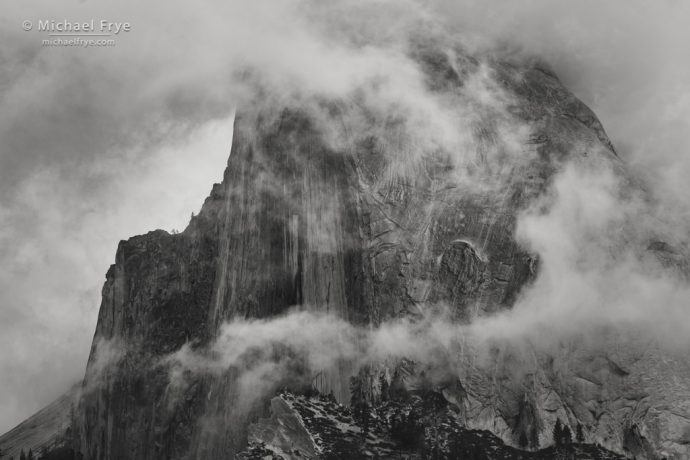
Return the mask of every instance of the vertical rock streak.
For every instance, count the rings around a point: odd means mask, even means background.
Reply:
[[[266,413],[262,398],[250,403],[242,399],[241,369],[231,368],[219,374],[189,376],[181,391],[173,391],[167,369],[159,361],[187,343],[201,349],[213,342],[225,322],[237,318],[268,318],[295,307],[333,314],[360,325],[377,325],[390,318],[419,314],[423,308],[446,305],[461,323],[512,306],[520,291],[535,275],[536,260],[514,240],[516,214],[543,192],[562,160],[581,153],[573,146],[587,140],[589,153],[585,160],[619,164],[597,119],[553,77],[537,69],[495,64],[506,88],[516,99],[513,116],[533,129],[517,154],[520,161],[506,158],[509,170],[488,174],[480,190],[469,187],[432,155],[412,165],[406,161],[398,165],[382,140],[361,141],[354,132],[352,150],[338,152],[326,139],[309,111],[296,107],[276,107],[271,115],[246,113],[236,119],[232,149],[222,184],[216,184],[201,211],[179,236],[157,231],[120,243],[115,263],[108,272],[79,413],[79,446],[89,459],[227,458],[246,443],[248,421]],[[523,393],[506,395],[504,367],[510,367],[510,355],[496,357],[496,368],[488,375],[477,375],[471,350],[467,350],[458,393],[444,390],[448,398],[460,401],[462,417],[472,424],[488,428],[512,443],[516,420],[534,435],[536,429],[549,430],[534,417],[571,410],[558,397],[540,394],[549,375],[529,375],[520,383]],[[313,385],[347,403],[349,377],[357,370],[344,361],[328,369],[312,369]],[[96,375],[94,371],[102,339],[124,344],[121,355]],[[475,143],[477,163],[486,162],[496,144]],[[491,179],[500,175],[503,187],[492,191]],[[479,134],[490,139],[492,127],[489,123]],[[452,74],[442,67],[433,77]],[[412,150],[402,142],[396,148]]]

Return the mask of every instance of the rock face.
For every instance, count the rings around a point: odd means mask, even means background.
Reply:
[[[598,446],[575,442],[555,448],[551,447],[535,451],[525,451],[505,445],[498,437],[487,431],[468,429],[459,424],[451,405],[438,394],[431,392],[415,392],[401,399],[382,401],[358,414],[328,398],[297,396],[284,392],[271,400],[271,417],[258,421],[250,432],[248,449],[237,457],[241,460],[248,460],[269,458],[291,460],[318,458],[327,459],[401,458],[412,459],[436,458],[453,459],[567,459],[572,458],[598,460],[625,458]]]
[[[22,449],[26,454],[30,450],[37,455],[48,450],[61,446],[67,441],[71,441],[71,422],[72,412],[79,398],[80,386],[76,383],[69,391],[11,430],[0,437],[0,457],[19,459]]]
[[[331,140],[322,120],[299,104],[263,105],[236,118],[232,150],[222,184],[215,184],[200,212],[180,235],[158,230],[120,243],[115,262],[107,273],[95,336],[74,428],[77,448],[89,459],[227,459],[246,448],[248,436],[313,455],[315,447],[281,399],[270,404],[284,431],[274,431],[266,422],[249,427],[250,421],[267,416],[267,397],[251,404],[238,400],[238,371],[194,377],[182,393],[173,391],[164,358],[189,342],[200,349],[214,341],[223,323],[237,318],[267,318],[296,307],[334,314],[358,325],[377,325],[391,318],[418,315],[429,306],[445,304],[460,323],[512,306],[521,290],[538,275],[539,261],[515,241],[516,215],[545,190],[554,174],[566,160],[624,169],[596,116],[561,85],[555,76],[540,66],[488,61],[482,64],[470,57],[421,46],[413,51],[426,77],[429,91],[441,97],[461,94],[471,76],[487,70],[500,93],[508,96],[502,116],[530,129],[526,135],[516,134],[516,145],[505,145],[491,111],[471,123],[472,140],[467,176],[458,177],[458,167],[443,154],[424,152],[403,168],[386,136],[350,134],[347,150]],[[458,421],[470,428],[489,430],[515,446],[524,433],[536,447],[546,447],[556,416],[574,428],[578,421],[585,426],[587,441],[601,442],[612,449],[637,455],[688,455],[689,433],[678,420],[688,417],[688,398],[680,405],[663,407],[665,370],[649,375],[639,356],[620,360],[586,353],[571,359],[568,349],[557,351],[571,366],[559,367],[558,358],[538,356],[539,366],[519,381],[511,380],[509,352],[495,358],[498,364],[490,374],[470,364],[451,381],[434,382],[439,392],[455,405]],[[348,404],[350,378],[360,371],[344,363],[314,381],[318,390]],[[349,108],[338,101],[318,101],[332,125],[349,116]],[[377,370],[403,380],[403,364]],[[689,396],[687,382],[677,381],[673,395]],[[410,369],[407,381],[419,378],[418,370]],[[384,130],[405,129],[390,122]]]

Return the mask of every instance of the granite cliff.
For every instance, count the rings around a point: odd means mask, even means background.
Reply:
[[[628,187],[635,187],[596,116],[560,83],[557,77],[542,63],[474,58],[461,51],[427,44],[413,46],[409,52],[421,70],[428,92],[447,104],[464,104],[472,117],[458,120],[457,130],[466,132],[469,140],[460,162],[450,152],[415,143],[403,116],[374,114],[366,102],[312,97],[306,105],[302,99],[260,97],[236,116],[232,149],[222,183],[214,185],[210,195],[182,233],[174,234],[159,230],[121,242],[107,275],[89,363],[67,442],[88,459],[226,459],[250,448],[279,452],[272,440],[300,446],[302,457],[319,457],[312,433],[299,426],[276,435],[269,418],[295,411],[295,399],[275,395],[279,389],[316,391],[348,406],[353,384],[362,389],[359,402],[379,408],[385,385],[409,397],[422,390],[442,399],[448,424],[465,439],[490,436],[508,457],[488,452],[488,458],[511,458],[518,446],[536,452],[552,444],[552,429],[558,418],[573,431],[581,424],[585,441],[636,458],[687,458],[690,454],[690,367],[687,356],[668,354],[647,343],[622,346],[615,336],[605,346],[567,341],[549,350],[520,350],[498,343],[483,360],[471,346],[455,359],[453,366],[396,359],[369,363],[364,369],[344,359],[317,370],[292,361],[291,370],[276,377],[250,400],[245,397],[242,364],[217,372],[183,372],[184,385],[177,385],[168,367],[169,357],[185,347],[203,351],[212,346],[224,325],[237,319],[277,317],[295,309],[336,316],[360,328],[375,328],[393,319],[424,317],[427,311],[443,308],[450,321],[465,324],[510,308],[540,274],[540,257],[519,243],[515,235],[517,216],[548,191],[555,175],[569,164],[609,171]],[[682,268],[685,256],[660,241],[649,246],[649,252]],[[367,129],[352,131],[353,113]],[[491,98],[467,96],[485,91]]]

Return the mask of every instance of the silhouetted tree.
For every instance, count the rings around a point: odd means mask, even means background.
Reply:
[[[31,448],[30,448],[27,456],[27,460],[34,460],[34,458],[33,453]]]
[[[357,376],[353,376],[350,380],[350,400],[353,407],[364,399],[363,387],[362,389],[361,380]]]
[[[363,434],[368,434],[370,430],[371,424],[371,415],[370,406],[365,402],[359,407],[359,422],[361,426]]]
[[[578,443],[583,443],[585,439],[584,436],[583,429],[582,425],[578,422],[576,430],[576,439]]]
[[[389,400],[390,398],[389,384],[386,378],[385,374],[381,374],[379,378],[380,387],[381,399],[384,402]]]
[[[21,449],[20,454],[20,455],[19,459],[22,460],[26,460],[26,455],[23,449]]]
[[[521,448],[525,449],[529,446],[529,441],[527,435],[524,430],[522,431],[519,436],[518,443]]]
[[[310,384],[303,386],[300,391],[307,398],[314,398],[320,396],[320,393],[317,388]]]
[[[40,460],[82,460],[83,456],[79,453],[74,451],[71,447],[64,446],[54,448],[49,451],[45,452],[40,456]]]
[[[562,443],[563,427],[559,417],[557,420],[554,426],[553,433],[553,440],[556,446],[560,446]]]
[[[526,447],[532,449],[539,449],[539,432],[541,428],[541,422],[537,412],[533,397],[526,393],[520,400],[518,410],[513,427],[513,435],[520,443],[520,437],[524,431],[527,441]]]
[[[564,426],[563,428],[562,435],[562,440],[561,444],[566,446],[572,444],[572,436],[570,428],[568,426]]]
[[[460,436],[454,436],[449,440],[448,447],[448,458],[455,459],[460,459],[469,457],[468,453],[466,448],[460,440]]]
[[[353,417],[358,424],[362,429],[363,434],[368,434],[370,427],[371,418],[370,407],[366,400],[366,396],[363,389],[361,381],[358,377],[352,377],[350,381],[351,404]]]
[[[406,449],[417,451],[423,447],[424,439],[424,427],[418,423],[418,417],[411,411],[405,414],[402,410],[398,409],[392,418],[391,427],[391,437],[398,445]]]
[[[483,460],[487,459],[487,455],[485,450],[478,444],[474,444],[472,450],[471,459],[474,460]]]

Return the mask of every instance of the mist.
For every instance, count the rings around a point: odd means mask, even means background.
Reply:
[[[688,239],[690,152],[690,102],[688,53],[690,6],[676,1],[633,2],[497,1],[340,1],[327,4],[306,1],[204,2],[191,9],[172,3],[121,1],[46,2],[6,1],[0,32],[0,154],[0,342],[4,346],[0,359],[0,431],[6,430],[54,398],[83,375],[98,308],[100,287],[119,240],[157,228],[183,229],[221,173],[229,152],[233,111],[254,100],[258,88],[270,89],[270,98],[306,103],[308,94],[345,99],[362,90],[370,110],[403,112],[411,146],[462,151],[470,136],[453,128],[459,120],[469,123],[478,115],[472,110],[457,110],[427,95],[417,67],[406,57],[402,43],[411,34],[452,35],[473,52],[510,57],[535,56],[546,60],[569,88],[597,113],[623,160],[644,185],[646,197],[626,197],[615,174],[568,168],[555,180],[549,196],[521,217],[518,232],[521,242],[543,260],[543,270],[533,286],[524,292],[511,313],[479,321],[471,330],[457,326],[442,337],[508,337],[518,341],[549,324],[555,340],[584,325],[629,323],[663,342],[684,345],[680,338],[689,331],[684,309],[690,299],[685,279],[644,254],[653,227],[676,247]],[[318,328],[338,327],[332,334],[345,357],[362,360],[398,352],[385,345],[410,333],[426,344],[429,337],[412,324],[388,324],[373,333],[321,318],[307,318],[314,326],[296,349],[334,345]],[[120,35],[114,48],[42,48],[39,33],[21,30],[23,19],[88,20],[92,17],[131,22],[133,31]],[[292,344],[278,326],[288,331],[295,318],[291,316],[270,322],[228,324],[216,346],[221,357],[238,341],[256,347],[265,345],[246,340],[257,331],[270,332]],[[463,97],[501,113],[505,104],[478,70],[474,90]],[[621,249],[615,231],[632,223],[644,230],[626,237],[631,245]],[[505,123],[504,138],[512,146],[530,129]],[[219,361],[202,361],[206,369],[234,365],[239,358],[230,356]],[[429,359],[441,345],[432,341],[417,358]],[[311,356],[315,368],[342,357]],[[263,368],[257,370],[260,380],[281,372]],[[353,116],[351,130],[370,129]],[[343,142],[337,132],[331,142]]]

